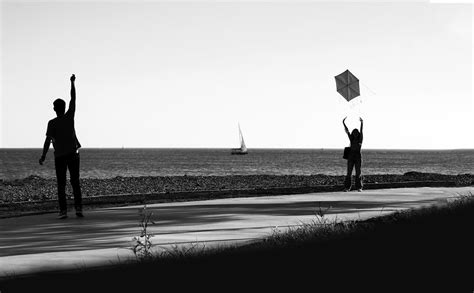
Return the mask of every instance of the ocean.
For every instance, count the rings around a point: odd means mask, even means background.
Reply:
[[[342,157],[342,149],[250,149],[248,155],[230,155],[230,149],[90,149],[86,148],[80,150],[81,162],[81,178],[102,178],[146,176],[175,176],[238,175],[310,175],[315,174],[338,175],[344,175],[346,171],[346,162]],[[363,150],[363,157],[362,174],[403,174],[410,171],[455,175],[460,174],[474,174],[474,150]],[[55,178],[54,157],[52,150],[48,153],[47,159],[42,167],[38,162],[41,155],[42,149],[0,149],[0,179],[5,180],[21,179],[32,175],[47,178]]]

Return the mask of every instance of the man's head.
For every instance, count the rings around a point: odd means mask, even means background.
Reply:
[[[66,104],[64,100],[57,98],[53,103],[53,108],[57,115],[58,116],[64,115],[66,106]]]

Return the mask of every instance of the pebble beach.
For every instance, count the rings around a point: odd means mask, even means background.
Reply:
[[[224,176],[154,176],[132,177],[118,177],[107,179],[93,179],[89,178],[81,179],[82,198],[110,195],[123,195],[157,193],[192,192],[203,191],[236,190],[279,188],[291,188],[325,186],[343,186],[344,176],[339,176],[316,174],[318,175],[246,175]],[[47,179],[36,176],[30,176],[24,179],[8,180],[0,180],[0,204],[52,200],[57,198],[56,179]],[[388,174],[372,175],[363,176],[364,183],[390,183],[420,181],[435,181],[454,182],[456,186],[468,186],[474,184],[474,174],[445,175],[429,173],[408,172],[401,175]],[[66,193],[72,199],[72,191],[68,181]]]

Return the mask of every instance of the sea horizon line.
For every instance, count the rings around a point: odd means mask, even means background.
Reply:
[[[125,147],[121,146],[119,147],[83,147],[80,149],[87,150],[97,150],[101,149],[108,150],[135,149],[148,149],[177,150],[229,150],[233,147],[135,147]],[[364,148],[361,150],[386,151],[474,151],[474,148]],[[340,150],[345,147],[254,147],[250,147],[249,150]],[[42,150],[42,147],[1,147],[0,150]]]

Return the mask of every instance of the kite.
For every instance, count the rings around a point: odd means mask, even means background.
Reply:
[[[359,79],[354,76],[349,70],[347,70],[342,73],[336,76],[335,77],[337,90],[348,102],[357,97],[360,95],[359,80]]]

